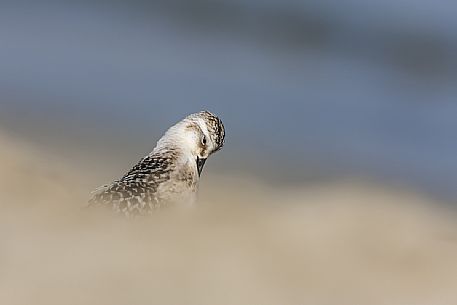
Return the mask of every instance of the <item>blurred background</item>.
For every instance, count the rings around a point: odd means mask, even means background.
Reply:
[[[0,108],[0,127],[70,158],[78,158],[86,163],[97,152],[107,154],[107,159],[95,163],[123,160],[127,167],[152,148],[166,128],[189,113],[207,109],[221,116],[227,126],[227,145],[225,151],[208,169],[262,172],[263,177],[280,180],[330,177],[351,174],[366,175],[406,184],[449,198],[457,197],[457,142],[453,133],[457,128],[457,32],[457,4],[450,0],[430,1],[407,0],[367,1],[358,0],[336,1],[177,0],[157,1],[99,1],[20,1],[2,2],[0,13]]]
[[[301,0],[297,0],[29,1],[0,1],[0,6],[0,165],[4,214],[0,218],[4,227],[3,244],[11,246],[3,255],[10,272],[0,287],[10,304],[60,304],[69,295],[99,296],[80,303],[114,304],[136,300],[138,304],[151,304],[150,294],[136,291],[133,286],[107,300],[108,292],[122,286],[121,274],[130,274],[129,281],[141,274],[156,284],[163,283],[144,274],[171,274],[170,286],[162,291],[161,304],[216,304],[221,298],[229,304],[305,304],[301,294],[305,285],[313,304],[385,304],[401,304],[449,304],[456,301],[451,290],[457,284],[456,247],[457,233],[452,216],[455,208],[457,176],[457,2],[449,0]],[[119,240],[112,238],[110,230],[119,226],[89,221],[78,212],[95,187],[119,177],[151,149],[167,128],[188,114],[206,109],[221,117],[227,129],[226,146],[206,166],[202,184],[202,200],[209,205],[222,195],[228,203],[218,203],[216,210],[183,222],[202,234],[198,250],[178,249],[221,265],[228,262],[207,249],[215,238],[197,225],[201,220],[231,242],[217,244],[241,251],[227,258],[235,270],[240,266],[251,266],[258,256],[272,250],[272,257],[249,276],[217,269],[218,276],[230,272],[226,281],[249,278],[225,293],[223,281],[201,260],[201,269],[181,271],[151,267],[151,273],[141,271],[149,257],[140,258],[133,272],[126,263],[137,250],[158,253],[155,246],[145,249],[131,241],[132,235],[123,231]],[[56,262],[55,275],[22,283],[31,274],[43,274],[50,266],[40,268],[43,259],[60,253],[70,256],[75,242],[88,251]],[[252,241],[277,226],[283,229],[276,239],[264,239],[265,247],[245,248],[243,233]],[[122,250],[101,267],[91,260],[90,252],[103,254],[107,235],[113,251]],[[204,269],[215,294],[203,298],[205,285],[193,287],[182,277],[192,279]],[[290,273],[282,273],[287,289],[274,281],[282,261],[289,261]],[[144,226],[164,232],[169,222],[160,220]],[[45,293],[58,284],[74,288],[62,294]],[[356,274],[340,287],[339,277],[353,267]],[[174,289],[185,291],[183,299],[165,302]],[[80,265],[63,274],[56,272],[79,258]],[[48,247],[32,261],[28,255],[44,244]],[[175,252],[163,238],[160,253]],[[118,280],[104,282],[122,264]],[[97,272],[98,276],[89,287],[78,287]],[[296,232],[321,232],[308,240]],[[324,252],[309,253],[307,241]],[[240,289],[251,284],[257,297],[248,298],[252,291]],[[32,293],[36,281],[44,281],[43,287]],[[156,244],[156,236],[145,238],[149,246]],[[129,245],[134,252],[125,254],[121,245]],[[172,229],[168,239],[181,242]],[[146,231],[142,229],[124,229],[132,234]],[[240,226],[233,235],[224,229]],[[439,279],[444,282],[436,287],[428,285]],[[89,260],[92,267],[78,271]],[[329,252],[343,254],[324,259]],[[333,278],[334,286],[326,286],[327,279]],[[326,299],[332,290],[339,297]],[[245,202],[253,209],[245,215]],[[349,239],[349,249],[339,243]],[[378,278],[380,268],[389,271]]]

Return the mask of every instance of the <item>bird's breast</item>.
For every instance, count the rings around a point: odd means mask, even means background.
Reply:
[[[195,202],[198,189],[198,174],[195,169],[191,167],[185,166],[179,170],[175,171],[170,175],[170,179],[162,183],[158,187],[157,192],[157,196],[160,201],[175,203],[191,204]]]

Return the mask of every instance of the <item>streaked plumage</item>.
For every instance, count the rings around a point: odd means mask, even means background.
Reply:
[[[158,142],[155,148],[126,174],[120,179],[108,185],[103,186],[96,190],[90,202],[93,205],[104,205],[109,206],[118,212],[128,215],[147,214],[161,207],[174,203],[182,203],[191,204],[195,201],[198,188],[199,178],[204,164],[209,155],[221,149],[224,143],[225,130],[221,120],[216,116],[205,110],[188,116],[170,128]]]

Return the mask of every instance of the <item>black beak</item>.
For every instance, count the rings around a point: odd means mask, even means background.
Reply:
[[[196,161],[198,173],[199,175],[200,176],[203,169],[205,163],[207,159],[205,159],[197,157],[197,161]]]

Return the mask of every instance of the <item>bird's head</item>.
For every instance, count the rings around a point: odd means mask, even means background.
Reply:
[[[172,146],[180,149],[194,159],[197,165],[198,172],[200,175],[207,158],[212,154],[222,148],[224,144],[225,134],[225,128],[220,118],[213,114],[207,111],[202,111],[188,116],[169,129],[163,138],[159,142],[159,147],[162,141],[162,145]]]

